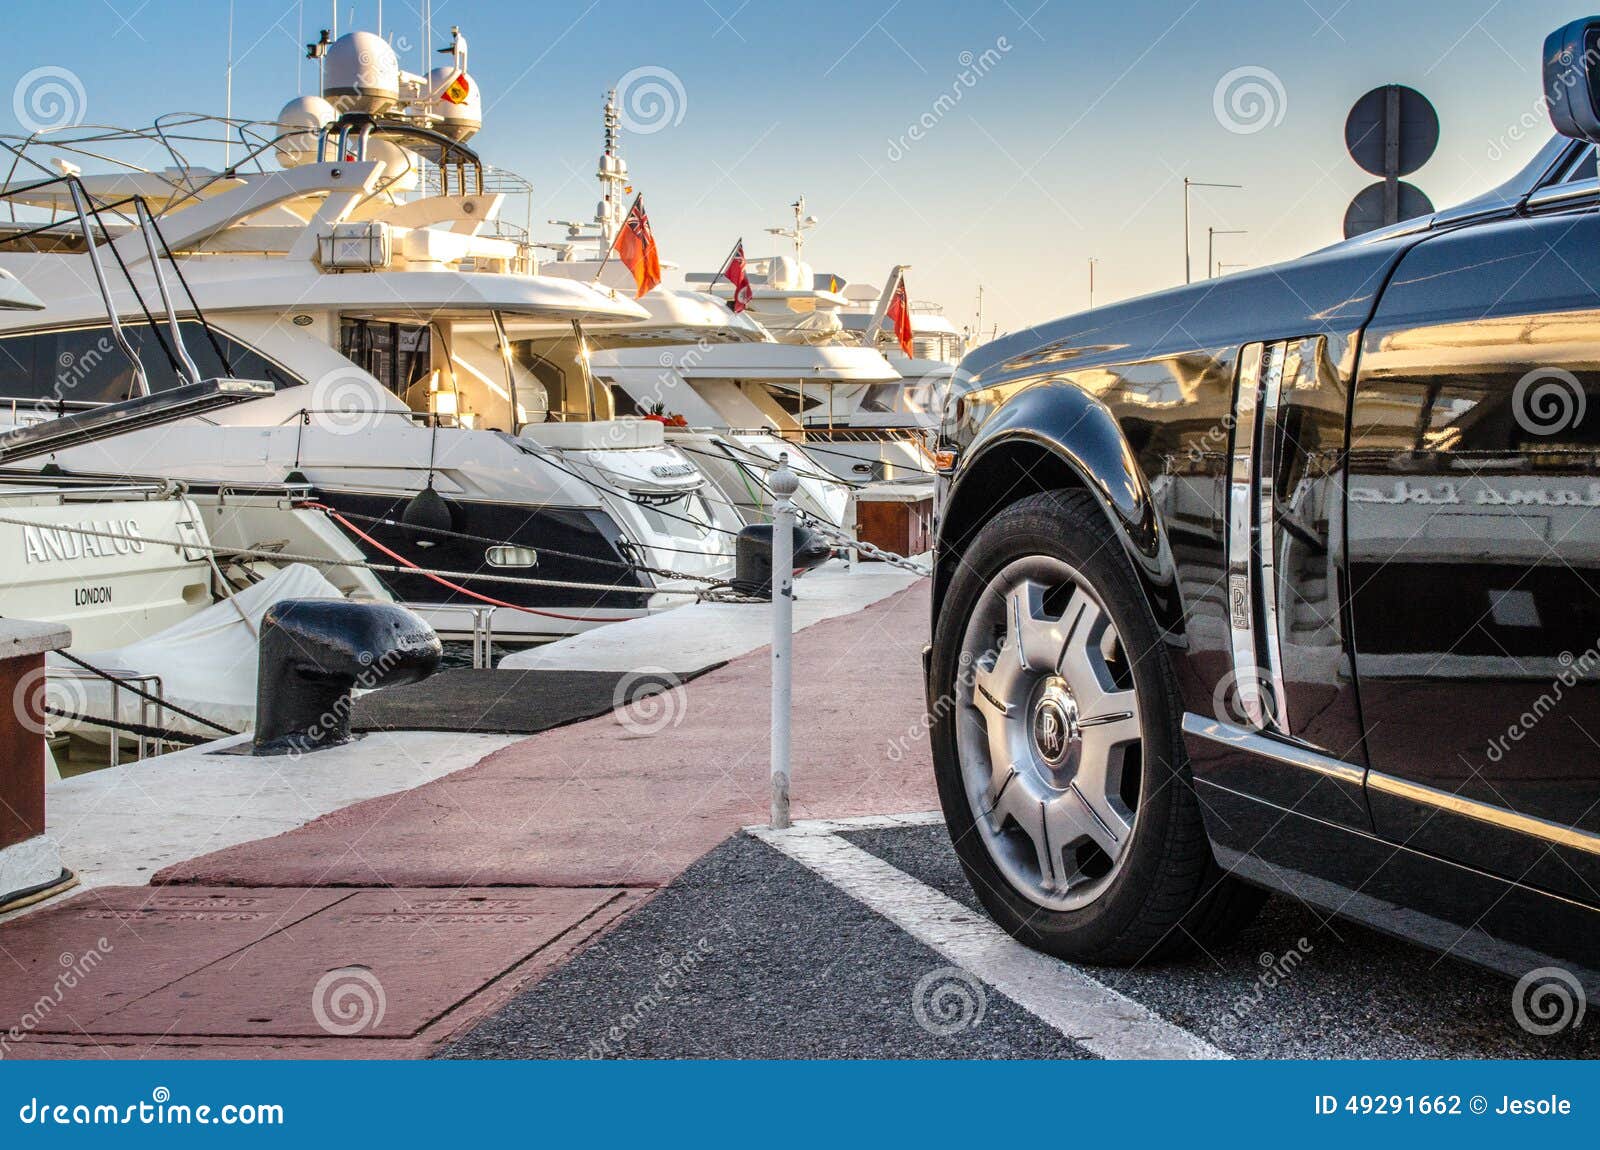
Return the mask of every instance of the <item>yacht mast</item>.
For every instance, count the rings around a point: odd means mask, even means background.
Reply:
[[[793,240],[795,260],[801,262],[803,255],[804,233],[817,225],[819,221],[815,216],[807,215],[805,198],[803,194],[791,205],[794,213],[794,224],[792,228],[766,228],[769,234]]]
[[[627,209],[624,203],[628,188],[628,171],[626,163],[619,155],[619,136],[620,118],[616,103],[616,90],[608,91],[604,111],[604,149],[598,165],[597,176],[601,183],[602,197],[596,215],[602,252],[609,252],[621,227]]]

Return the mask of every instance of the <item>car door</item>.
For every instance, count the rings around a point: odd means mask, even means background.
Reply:
[[[1368,755],[1368,796],[1377,832],[1393,841],[1543,889],[1600,904],[1600,267],[1600,220],[1593,201],[1573,203],[1569,193],[1551,208],[1433,236],[1411,249],[1398,266],[1366,332],[1352,410],[1347,488],[1348,549],[1355,660]]]
[[[1206,777],[1320,821],[1365,830],[1371,825],[1365,798],[1361,730],[1343,608],[1345,593],[1343,465],[1349,397],[1356,345],[1353,336],[1324,334],[1247,345],[1241,349],[1236,376],[1225,493],[1224,572],[1229,664],[1213,700],[1217,717],[1265,736],[1254,757],[1239,760],[1224,774],[1208,769]],[[1282,757],[1309,769],[1285,770]]]

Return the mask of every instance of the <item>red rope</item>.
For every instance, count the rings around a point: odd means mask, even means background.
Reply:
[[[489,597],[471,590],[435,574],[421,570],[419,566],[384,545],[361,530],[331,507],[318,503],[309,503],[309,507],[323,511],[349,531],[401,565],[417,571],[425,577],[460,594],[493,606],[567,621],[596,622],[587,617],[525,607]]]

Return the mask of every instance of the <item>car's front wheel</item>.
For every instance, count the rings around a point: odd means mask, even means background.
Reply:
[[[1260,896],[1220,873],[1213,862],[1183,755],[1180,702],[1164,645],[1123,549],[1090,493],[1078,489],[1033,495],[1006,508],[983,528],[963,555],[936,622],[931,668],[934,758],[942,805],[958,855],[984,906],[1014,937],[1055,954],[1086,961],[1126,964],[1176,952],[1235,928],[1253,912]]]

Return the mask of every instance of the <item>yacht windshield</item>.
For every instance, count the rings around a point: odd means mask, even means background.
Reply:
[[[0,336],[0,398],[14,405],[21,402],[58,411],[131,399],[139,392],[132,366],[120,352],[109,324]],[[180,322],[184,343],[203,378],[232,377],[268,381],[285,388],[301,381],[256,352],[216,330],[209,335],[201,324],[193,320]],[[164,326],[153,332],[148,323],[123,323],[123,329],[143,365],[152,393],[168,390],[188,382],[174,365],[170,333]]]

